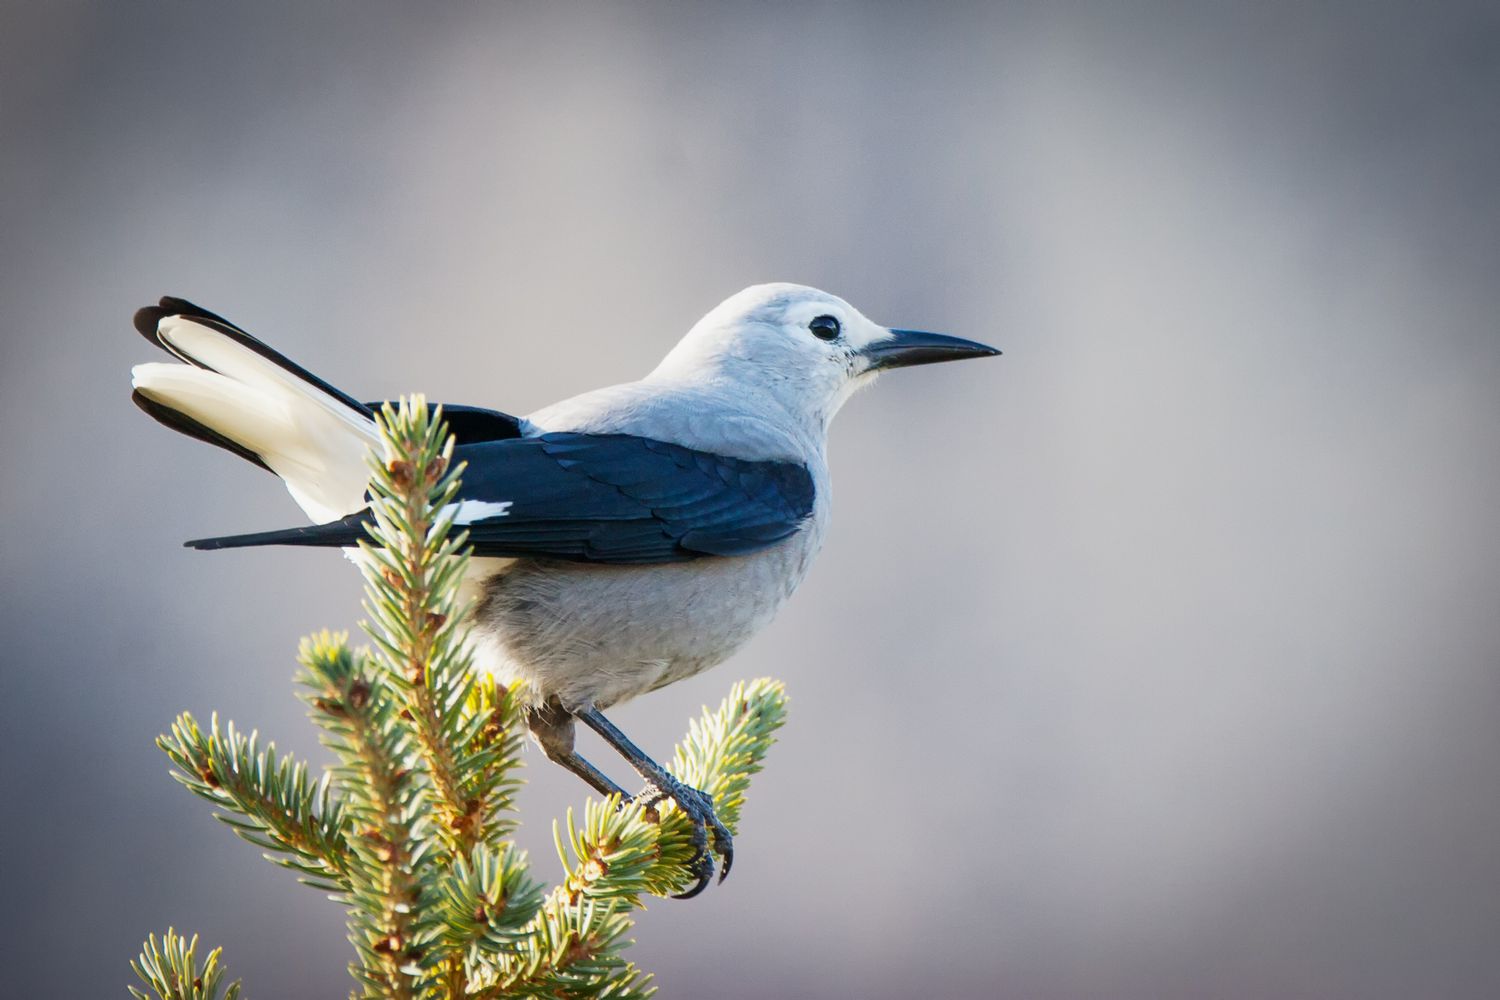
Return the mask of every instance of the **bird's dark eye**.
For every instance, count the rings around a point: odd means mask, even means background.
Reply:
[[[813,319],[809,325],[810,331],[818,338],[825,341],[831,341],[837,338],[841,331],[840,321],[835,317],[830,315],[822,315]]]

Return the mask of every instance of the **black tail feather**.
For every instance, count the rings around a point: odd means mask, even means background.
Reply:
[[[212,550],[272,545],[279,545],[346,548],[356,546],[360,540],[369,538],[365,526],[372,519],[369,511],[365,510],[336,521],[315,525],[261,532],[190,540],[184,543],[185,547],[201,550]]]
[[[170,316],[182,316],[216,331],[257,354],[301,380],[332,397],[364,416],[373,419],[374,414],[369,407],[328,383],[227,320],[184,299],[168,296],[161,299],[159,305],[145,307],[134,313],[134,326],[145,338],[182,360],[201,368],[209,368],[197,360],[174,349],[160,337],[159,323]]]
[[[179,315],[195,320],[206,321],[218,327],[222,327],[237,331],[246,336],[250,336],[244,330],[223,317],[182,298],[164,295],[159,301],[159,305],[143,307],[134,314],[133,323],[139,333],[154,344],[168,350],[158,337],[158,325],[161,320],[170,316]]]

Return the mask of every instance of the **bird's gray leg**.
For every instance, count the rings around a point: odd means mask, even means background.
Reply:
[[[648,806],[665,797],[673,798],[693,824],[697,853],[689,865],[700,880],[696,885],[675,898],[690,898],[702,892],[714,874],[714,862],[707,849],[707,831],[712,831],[714,851],[724,860],[718,881],[727,877],[733,862],[733,846],[731,834],[715,815],[712,797],[679,781],[649,757],[595,708],[576,713],[580,719],[620,753],[648,783],[642,794]]]
[[[527,709],[526,720],[529,731],[548,759],[563,766],[577,775],[603,795],[620,795],[622,802],[629,799],[628,793],[575,751],[575,718],[554,700],[541,706]]]

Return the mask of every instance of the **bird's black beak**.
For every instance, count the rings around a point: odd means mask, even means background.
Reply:
[[[891,329],[892,337],[869,344],[859,352],[869,359],[867,372],[892,368],[999,355],[999,350],[980,343],[952,336],[904,329]]]

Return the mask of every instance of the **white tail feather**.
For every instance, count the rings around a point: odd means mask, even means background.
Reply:
[[[146,363],[133,368],[133,384],[143,395],[185,415],[259,455],[266,465],[284,480],[293,498],[314,522],[325,523],[362,509],[369,474],[364,457],[378,438],[373,421],[333,397],[221,333],[178,315],[162,320],[158,333],[176,352],[208,366],[209,370],[170,363]]]

